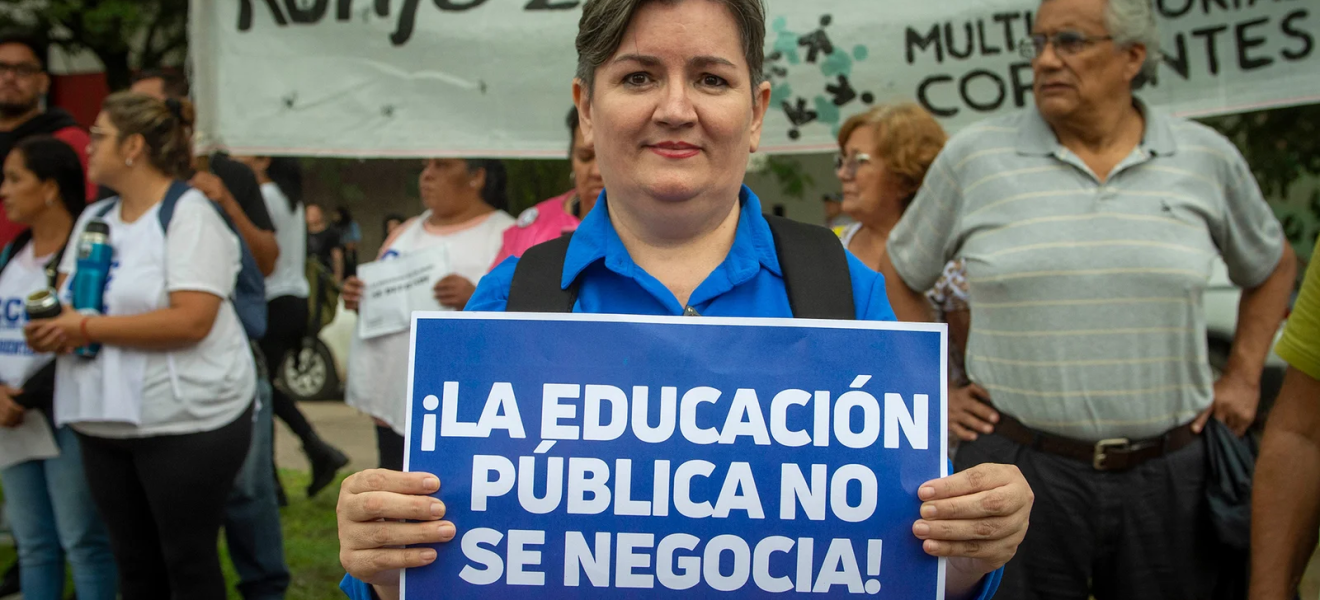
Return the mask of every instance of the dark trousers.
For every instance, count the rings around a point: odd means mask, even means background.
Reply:
[[[1208,600],[1214,594],[1222,554],[1205,505],[1205,441],[1200,439],[1185,448],[1126,471],[1100,472],[1087,463],[1034,450],[997,435],[984,435],[973,442],[960,444],[953,467],[959,472],[983,463],[1015,464],[1022,472],[1036,497],[1026,538],[1007,567],[995,599],[1005,600],[1107,600]]]
[[[307,332],[308,308],[307,299],[290,296],[281,296],[268,302],[268,330],[259,343],[272,380],[280,375],[280,367],[288,353],[298,351]],[[275,415],[285,422],[306,447],[317,439],[314,429],[292,399],[284,392],[276,387],[273,392],[273,405]]]
[[[280,512],[275,488],[276,482],[273,459],[273,421],[271,401],[271,384],[263,377],[258,379],[258,400],[261,407],[256,411],[253,434],[247,457],[237,476],[225,507],[224,528],[229,557],[239,577],[238,589],[244,600],[282,600],[290,582],[290,574],[285,561]]]
[[[376,425],[376,432],[378,451],[379,468],[399,471],[403,471],[405,438],[395,432],[388,426]]]
[[[1209,520],[1204,490],[1207,478],[1206,447],[1202,439],[1178,451],[1123,472],[1097,472],[1090,464],[1025,447],[998,435],[988,435],[960,446],[955,459],[956,472],[984,463],[1016,464],[1036,494],[1027,534],[1014,559],[1007,565],[997,600],[1086,600],[1093,595],[1096,600],[1200,600],[1214,598],[1222,552]]]
[[[120,591],[124,600],[225,600],[226,590],[218,556],[217,541],[226,502],[249,447],[253,427],[251,407],[234,421],[218,429],[201,433],[130,439],[111,439],[80,435],[84,467],[93,499],[106,525],[120,575]]]

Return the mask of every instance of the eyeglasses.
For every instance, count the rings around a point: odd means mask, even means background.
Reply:
[[[0,62],[0,76],[10,74],[22,77],[30,77],[38,74],[42,72],[41,66],[30,63],[8,63]]]
[[[854,176],[861,165],[869,164],[873,161],[869,154],[859,152],[848,156],[840,154],[836,155],[834,159],[834,165],[836,172],[841,171],[845,175],[849,177]]]
[[[1069,56],[1077,54],[1092,44],[1112,40],[1114,36],[1088,36],[1077,31],[1065,30],[1050,35],[1042,34],[1036,34],[1020,43],[1020,50],[1023,58],[1034,59],[1040,56],[1048,45],[1053,45],[1055,52],[1061,56]]]
[[[90,145],[94,146],[102,142],[106,139],[109,138],[111,134],[100,128],[93,125],[89,130]]]

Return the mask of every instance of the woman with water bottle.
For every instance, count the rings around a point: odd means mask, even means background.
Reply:
[[[58,352],[54,413],[58,423],[69,423],[79,433],[88,483],[110,533],[124,598],[224,599],[226,593],[216,545],[226,499],[250,443],[256,371],[242,324],[232,302],[242,258],[240,241],[207,197],[183,184],[191,173],[190,133],[194,114],[189,102],[122,93],[109,96],[91,132],[88,175],[94,182],[119,192],[118,196],[89,206],[78,221],[60,267],[62,299],[68,304],[57,318],[30,322],[25,333],[37,351]]]
[[[0,198],[10,220],[28,227],[0,252],[0,365],[0,474],[6,497],[5,509],[18,547],[23,597],[28,600],[63,600],[66,580],[65,565],[70,563],[75,591],[83,600],[114,600],[117,595],[117,572],[107,535],[86,483],[78,438],[68,426],[53,427],[52,409],[55,368],[53,354],[32,352],[23,337],[22,325],[28,319],[59,312],[59,304],[51,292],[55,271],[75,220],[84,208],[86,191],[82,165],[75,150],[59,139],[44,136],[25,139],[10,152],[4,161]]]

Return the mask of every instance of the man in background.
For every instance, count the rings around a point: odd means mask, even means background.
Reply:
[[[43,110],[43,99],[49,92],[51,80],[46,71],[47,47],[38,38],[16,33],[0,34],[0,161],[20,140],[37,135],[50,135],[67,143],[77,152],[85,171],[87,164],[86,150],[90,140],[88,135],[67,111],[57,108]],[[11,222],[0,207],[0,245],[7,244],[24,228]],[[95,198],[96,186],[88,181],[88,198]]]

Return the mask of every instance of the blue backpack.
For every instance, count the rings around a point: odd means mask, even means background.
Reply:
[[[217,211],[226,224],[237,237],[241,251],[241,267],[231,299],[246,334],[252,340],[260,340],[267,330],[267,307],[264,278],[247,244],[232,222],[219,206],[212,202],[208,201]],[[191,187],[180,181],[174,181],[160,204],[158,215],[161,228],[166,234],[179,200]],[[104,218],[119,203],[117,197],[97,212],[97,217]]]

